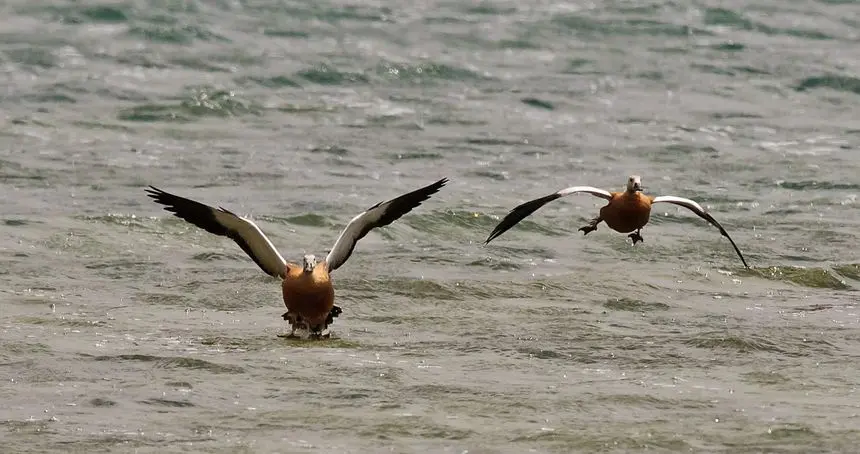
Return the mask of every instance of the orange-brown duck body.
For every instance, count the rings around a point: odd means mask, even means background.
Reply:
[[[323,332],[336,316],[341,312],[334,304],[334,290],[328,270],[328,265],[324,262],[316,263],[312,256],[305,256],[305,266],[289,264],[287,268],[287,273],[282,282],[283,300],[288,311],[282,316],[291,326],[293,330],[300,328],[308,329],[312,333]]]
[[[605,223],[612,229],[621,233],[629,233],[635,230],[640,229],[646,225],[650,218],[651,202],[651,198],[639,192],[630,193],[626,192],[614,192],[612,195],[612,200],[605,206],[600,209],[600,216]]]
[[[643,240],[639,232],[649,221],[653,198],[642,194],[641,182],[638,177],[630,177],[626,191],[610,193],[611,197],[608,204],[602,207],[599,211],[600,215],[589,224],[580,228],[585,235],[597,229],[597,225],[601,222],[605,222],[608,227],[620,233],[632,233],[628,236],[633,240],[633,244]]]

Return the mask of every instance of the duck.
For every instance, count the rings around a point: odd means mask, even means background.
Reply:
[[[232,239],[266,274],[281,279],[283,301],[288,311],[281,316],[290,324],[291,332],[283,337],[296,338],[296,330],[308,331],[308,338],[326,338],[330,336],[328,328],[342,312],[341,308],[335,305],[335,292],[330,273],[343,266],[353,252],[358,241],[364,237],[373,229],[389,225],[420,205],[447,184],[448,178],[442,178],[436,182],[386,201],[377,203],[354,217],[348,222],[326,256],[320,260],[313,254],[305,254],[300,264],[287,262],[257,224],[222,207],[215,208],[197,201],[170,193],[151,185],[144,189],[148,196],[170,213],[210,233]]]
[[[686,208],[718,229],[730,242],[745,268],[750,268],[737,245],[720,223],[698,203],[690,199],[676,196],[651,196],[644,194],[640,175],[629,175],[625,191],[613,192],[590,186],[576,186],[565,188],[553,193],[524,203],[512,209],[494,228],[484,243],[486,245],[549,202],[571,194],[585,193],[605,199],[609,202],[599,210],[599,215],[577,230],[586,235],[596,230],[599,224],[604,223],[611,229],[620,233],[628,233],[634,245],[644,241],[640,231],[649,221],[653,204],[660,203],[670,203]]]

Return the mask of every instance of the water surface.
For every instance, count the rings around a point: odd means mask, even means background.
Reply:
[[[0,107],[0,399],[0,435],[5,452],[667,452],[846,452],[857,446],[860,256],[857,251],[860,183],[858,12],[852,2],[600,2],[584,5],[498,1],[469,2],[121,1],[10,1],[0,6]],[[366,237],[334,278],[342,314],[332,327],[337,339],[317,343],[284,341],[280,288],[233,244],[169,216],[142,192],[148,184],[253,217],[289,260],[326,253],[344,224],[362,209],[445,176],[452,182],[409,216]],[[604,227],[584,238],[577,230],[596,214],[603,200],[581,195],[555,201],[486,247],[480,243],[512,206],[574,184],[621,190],[630,173],[641,174],[648,193],[690,197],[702,203],[729,231],[753,268],[745,271],[727,240],[701,219],[674,205],[658,206],[638,245]]]

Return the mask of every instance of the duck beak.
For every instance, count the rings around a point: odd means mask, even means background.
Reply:
[[[313,272],[314,269],[317,263],[316,262],[315,256],[311,255],[306,255],[303,259],[303,268],[304,272],[308,273]]]

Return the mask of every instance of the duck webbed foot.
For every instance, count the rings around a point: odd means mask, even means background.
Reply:
[[[599,217],[597,217],[592,220],[589,224],[578,229],[579,231],[583,231],[585,236],[586,235],[591,232],[597,230],[597,225],[603,220]]]

